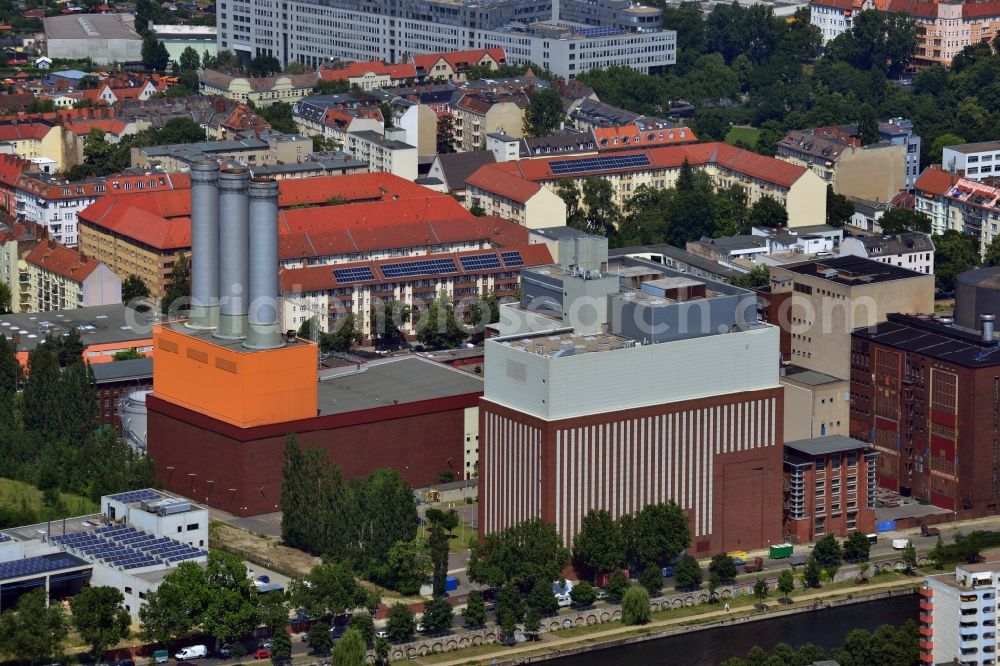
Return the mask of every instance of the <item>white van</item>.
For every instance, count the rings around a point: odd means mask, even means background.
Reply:
[[[208,653],[207,647],[204,645],[196,645],[183,648],[175,654],[175,660],[182,661],[190,659],[207,657]]]
[[[906,548],[910,543],[909,539],[902,538],[904,539],[893,539],[892,544],[892,548],[896,550],[902,550]]]

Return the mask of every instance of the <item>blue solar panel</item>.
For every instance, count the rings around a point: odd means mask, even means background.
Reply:
[[[524,261],[519,251],[503,251],[501,255],[506,266],[511,267],[524,266]]]
[[[498,258],[495,253],[490,253],[486,254],[469,255],[458,257],[464,271],[474,271],[494,269],[499,269],[501,266]]]
[[[569,159],[549,162],[550,169],[554,175],[564,175],[574,173],[581,173],[601,171],[610,171],[649,166],[649,161],[647,155],[643,153],[626,155],[611,155]]]
[[[79,566],[80,563],[76,560],[68,557],[56,557],[40,556],[0,563],[0,580],[44,573],[57,570]]]
[[[125,503],[131,503],[158,499],[163,496],[156,491],[151,489],[140,490],[127,492],[111,496],[111,499]]]
[[[625,30],[616,26],[598,26],[594,27],[590,27],[579,30],[580,34],[586,37],[597,37],[612,36],[625,33]]]
[[[396,278],[426,275],[448,274],[457,272],[453,259],[434,259],[432,260],[420,260],[412,262],[381,264],[381,272],[388,278]]]
[[[370,267],[365,266],[363,267],[358,267],[339,269],[334,269],[334,275],[338,283],[346,283],[366,281],[371,281],[375,279]]]

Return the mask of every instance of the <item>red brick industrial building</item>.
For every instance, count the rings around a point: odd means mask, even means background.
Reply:
[[[934,505],[970,515],[995,515],[1000,497],[1000,469],[997,462],[1000,425],[1000,352],[989,321],[985,333],[955,327],[948,318],[889,314],[887,322],[853,332],[851,354],[851,437],[873,443],[878,453],[878,484],[904,494],[926,498]]]
[[[830,534],[844,536],[856,530],[867,534],[875,531],[875,450],[870,444],[840,435],[828,436],[794,441],[785,443],[784,531],[785,539],[793,543],[808,543]]]

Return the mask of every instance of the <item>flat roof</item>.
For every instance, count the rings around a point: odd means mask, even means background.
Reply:
[[[811,386],[821,386],[827,384],[842,382],[847,382],[848,380],[838,378],[828,374],[808,369],[798,366],[793,365],[784,367],[784,374],[779,377],[779,379],[785,379]]]
[[[529,234],[536,234],[545,238],[554,240],[578,238],[588,238],[593,235],[570,226],[556,226],[529,230]]]
[[[1000,141],[985,141],[987,142],[982,142],[962,144],[947,146],[944,148],[965,154],[991,151],[996,150],[1000,150]]]
[[[318,404],[320,415],[341,414],[420,401],[482,393],[484,389],[481,376],[455,369],[449,366],[414,356],[405,356],[370,362],[357,369],[352,367],[325,374],[319,383]]]
[[[67,334],[72,327],[76,329],[85,345],[127,343],[151,339],[152,335],[151,325],[159,315],[153,311],[141,313],[122,304],[116,304],[38,313],[23,313],[0,315],[0,332],[10,340],[14,334],[20,334],[15,351],[30,352],[51,332],[55,337]]]
[[[69,39],[106,40],[121,39],[142,40],[130,24],[125,23],[124,14],[85,14],[81,15],[53,16],[44,18],[44,27],[47,39]]]
[[[387,139],[381,134],[372,130],[348,131],[348,136],[355,136],[366,141],[380,146],[384,148],[395,150],[406,149],[415,149],[415,147],[404,142],[392,139]]]
[[[68,569],[77,569],[90,568],[92,564],[70,553],[62,551],[43,555],[0,562],[0,581],[11,580],[40,578],[59,571],[64,571]]]
[[[984,342],[978,332],[942,322],[929,315],[909,315],[889,313],[886,321],[870,327],[856,329],[852,335],[862,339],[972,368],[982,368],[1000,365],[1000,348],[996,341]]]
[[[142,359],[134,359],[96,364],[91,367],[97,383],[149,378],[153,375],[153,360],[150,356]]]
[[[562,330],[497,339],[500,344],[529,353],[537,354],[547,358],[576,355],[584,353],[610,351],[630,346],[634,346],[635,342],[627,338],[607,333],[583,334],[573,331]]]
[[[785,442],[785,447],[809,456],[825,455],[831,453],[855,450],[861,448],[867,449],[872,448],[871,444],[843,435],[830,435],[826,436]]]
[[[861,257],[843,255],[836,257],[829,257],[779,267],[797,274],[850,286],[859,286],[914,278],[926,275],[909,269]]]

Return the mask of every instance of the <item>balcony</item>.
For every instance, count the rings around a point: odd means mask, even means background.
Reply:
[[[919,602],[919,607],[921,611],[926,611],[930,612],[933,611],[933,603],[930,599],[926,599],[922,598]]]
[[[919,633],[921,637],[931,638],[933,635],[933,631],[932,627],[928,626],[919,626]]]

